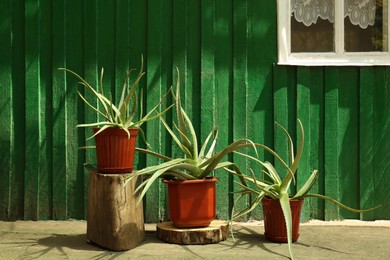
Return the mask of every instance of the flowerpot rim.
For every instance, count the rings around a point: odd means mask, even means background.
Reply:
[[[278,201],[278,199],[275,199],[277,200],[270,198],[272,197],[266,196],[265,197],[264,195],[263,200],[271,200]],[[296,199],[291,199],[293,196],[289,196],[290,200],[291,201],[299,201],[304,200],[304,198]]]
[[[215,177],[209,176],[207,176],[207,177],[203,179],[191,180],[176,181],[174,180],[163,180],[164,183],[171,185],[180,185],[189,184],[200,183],[211,182],[215,182],[219,180],[220,179]]]
[[[126,131],[124,131],[124,129],[117,127],[111,127],[107,128],[98,135],[104,134],[102,135],[106,134],[107,136],[107,134],[124,135],[128,135]],[[139,128],[128,128],[130,135],[137,135]],[[94,129],[93,127],[94,134],[102,128],[96,127]]]

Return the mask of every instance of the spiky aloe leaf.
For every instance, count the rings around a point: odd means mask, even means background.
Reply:
[[[180,131],[181,135],[180,136],[181,141],[188,149],[191,147],[191,143],[188,142],[188,137],[187,128],[186,130],[185,122],[183,114],[184,110],[182,109],[180,95],[180,75],[178,67],[176,67],[177,73],[176,93],[176,96],[173,97],[176,99],[176,104],[177,116],[178,124]],[[187,137],[187,138],[183,138],[186,137]]]
[[[106,116],[106,115],[91,104],[87,101],[83,95],[78,91],[77,92],[78,94],[83,101],[94,111],[102,116],[108,120],[110,119]]]
[[[293,199],[299,199],[305,197],[305,195],[309,192],[316,182],[318,178],[318,171],[316,170],[314,170],[308,179],[298,192],[294,195]]]
[[[294,147],[292,139],[290,135],[286,129],[280,124],[277,122],[274,123],[285,133],[285,134],[288,140],[289,148],[290,164],[292,165],[294,161]]]
[[[201,149],[199,153],[199,158],[201,158],[201,163],[206,159],[210,158],[214,152],[218,136],[218,130],[216,130],[212,129],[203,144]],[[208,151],[205,156],[205,154],[209,141],[215,132],[215,137],[214,137],[211,145]]]
[[[235,153],[241,156],[245,157],[254,161],[258,163],[268,170],[268,172],[264,172],[268,175],[267,176],[271,178],[273,182],[279,185],[280,185],[282,181],[281,180],[279,175],[273,165],[268,162],[263,162],[260,160],[252,156],[239,152],[235,151]]]
[[[238,212],[234,213],[234,215],[232,215],[232,219],[236,219],[245,215],[253,211],[261,202],[265,194],[256,192],[255,194],[259,194],[251,201],[250,202],[248,206]]]
[[[300,120],[298,118],[298,123],[300,127],[301,136],[299,145],[298,150],[294,159],[293,163],[290,168],[290,172],[289,170],[288,172],[282,183],[281,188],[281,192],[287,192],[289,188],[291,182],[294,178],[294,175],[297,169],[302,155],[304,142],[304,131],[303,126]],[[291,173],[292,171],[292,175]]]
[[[186,122],[189,129],[192,142],[192,144],[190,144],[190,147],[192,147],[192,152],[194,159],[194,160],[198,160],[198,142],[196,133],[194,128],[192,124],[190,119],[184,110],[182,110],[182,115],[184,119],[185,123]],[[180,124],[179,127],[181,131],[182,129],[180,128]]]
[[[183,159],[174,159],[174,160],[166,162],[157,166],[158,170],[154,171],[152,175],[150,175],[150,178],[146,180],[147,184],[145,186],[142,190],[139,200],[137,204],[139,204],[142,199],[145,195],[147,191],[154,182],[156,180],[162,176],[165,173],[172,169],[181,167],[184,168],[189,166],[190,165],[183,164]],[[185,179],[197,179],[192,176],[193,175],[188,174],[185,177]],[[140,175],[142,175],[141,172]]]
[[[199,166],[202,167],[206,165],[207,165],[206,169],[204,170],[204,174],[205,176],[211,172],[226,155],[240,149],[245,148],[249,146],[248,143],[254,149],[257,156],[257,151],[255,145],[251,140],[247,139],[242,139],[237,141],[236,141],[231,144],[218,153],[216,155],[209,159],[201,165]]]
[[[180,149],[188,158],[192,158],[192,155],[190,150],[188,150],[187,146],[186,146],[183,144],[182,143],[176,135],[163,118],[160,118],[161,121],[166,129],[167,130],[174,141]]]
[[[99,93],[86,81],[78,74],[75,72],[69,69],[65,68],[58,68],[58,70],[59,70],[71,73],[72,74],[80,80],[82,81],[80,83],[88,88],[97,98],[102,105],[105,111],[105,114],[108,115],[108,110],[104,102],[99,95]]]
[[[363,210],[356,209],[349,207],[334,199],[323,195],[317,194],[306,194],[305,197],[312,197],[326,200],[336,204],[337,205],[345,209],[355,213],[362,213],[371,211],[376,209],[380,207],[382,206],[380,205],[379,205],[375,207],[367,209],[363,209]]]
[[[294,258],[292,251],[291,245],[292,243],[292,217],[290,205],[290,201],[288,193],[284,192],[285,193],[280,193],[279,200],[281,206],[285,221],[286,225],[287,234],[288,242],[288,247],[291,259],[293,260]]]
[[[153,151],[152,151],[145,149],[136,147],[135,150],[138,152],[140,152],[151,155],[164,160],[167,161],[169,161],[173,159],[164,155],[162,155]]]

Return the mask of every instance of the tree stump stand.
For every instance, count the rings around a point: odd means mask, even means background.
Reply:
[[[174,226],[171,222],[164,222],[157,224],[157,235],[160,240],[170,243],[178,244],[193,245],[199,245],[217,243],[223,241],[227,239],[228,231],[228,222],[220,220],[214,220],[208,227],[200,228],[178,228]]]
[[[87,231],[87,241],[108,249],[115,251],[129,250],[137,246],[143,241],[145,236],[143,210],[142,204],[137,207],[138,196],[133,196],[138,179],[135,179],[125,185],[123,180],[131,174],[99,174],[95,169],[90,169],[88,200]]]

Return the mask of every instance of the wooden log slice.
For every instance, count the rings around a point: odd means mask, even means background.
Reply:
[[[161,240],[169,243],[191,245],[197,245],[217,243],[226,240],[228,235],[228,227],[229,225],[227,221],[218,220],[214,220],[208,227],[200,228],[178,228],[174,226],[171,222],[164,222],[157,224],[157,237]]]

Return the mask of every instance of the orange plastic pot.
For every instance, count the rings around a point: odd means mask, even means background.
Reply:
[[[174,226],[181,228],[200,227],[205,227],[209,226],[211,221],[216,217],[216,185],[217,178],[209,177],[209,178],[198,180],[172,181],[166,180],[162,181],[168,185],[168,198],[170,218]]]
[[[284,217],[279,200],[274,200],[268,197],[264,197],[262,201],[263,209],[264,220],[265,236],[267,240],[276,242],[288,243],[287,235],[287,231]],[[304,200],[300,199],[301,200],[290,200],[290,205],[292,217],[292,241],[295,242],[299,239],[299,233],[300,219],[301,211]]]
[[[130,133],[130,139],[127,133],[123,129],[117,128],[107,128],[107,129],[95,136],[96,147],[97,163],[97,168],[98,172],[103,173],[130,173],[133,169],[136,140],[138,129],[129,129]],[[94,128],[94,134],[101,128]]]

